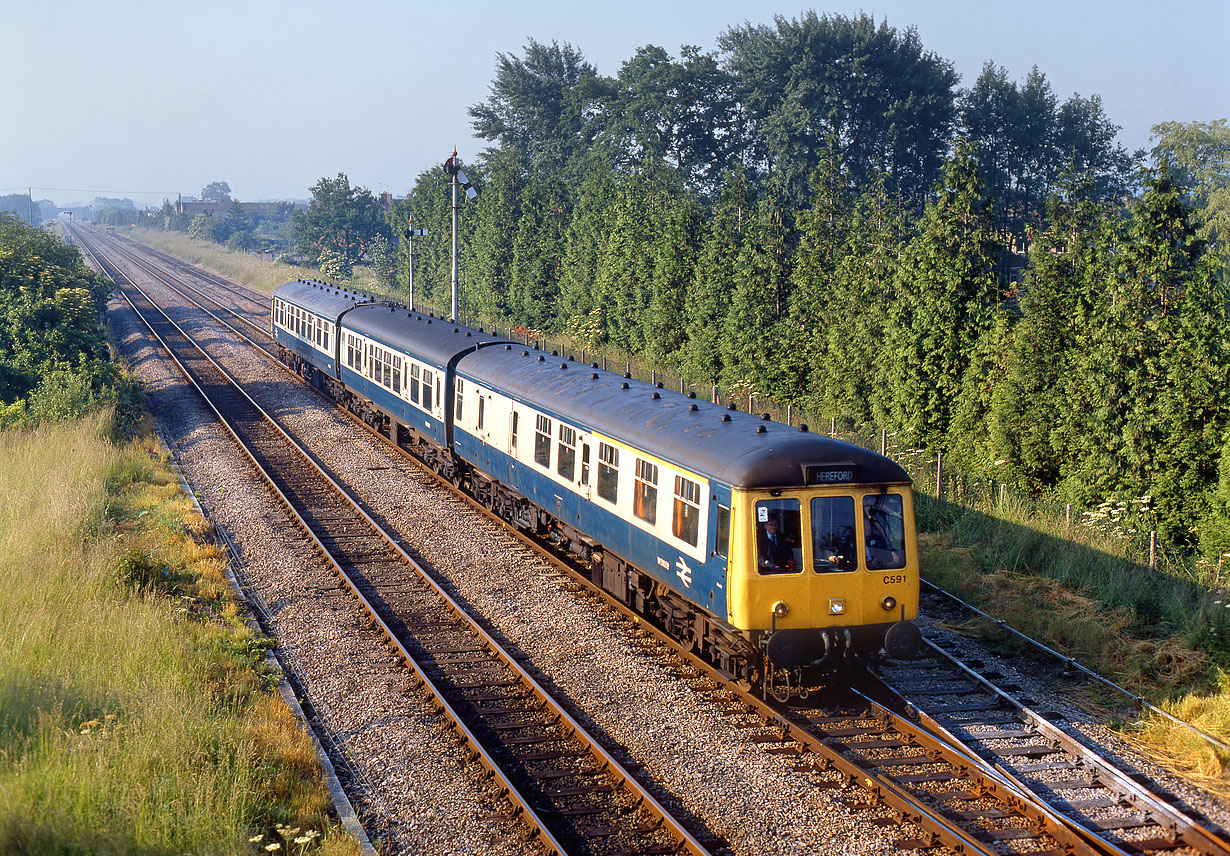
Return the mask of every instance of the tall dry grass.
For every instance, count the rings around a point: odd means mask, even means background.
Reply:
[[[210,241],[195,240],[180,232],[138,228],[130,228],[122,231],[134,239],[255,289],[271,295],[277,287],[287,282],[302,278],[321,280],[327,279],[317,268],[301,267],[265,260],[245,252],[234,251]],[[375,288],[375,279],[368,267],[356,267],[352,279],[343,284],[351,288],[369,292]]]
[[[327,799],[319,783],[291,769],[302,760],[306,740],[284,711],[271,714],[268,690],[256,669],[260,644],[240,621],[220,579],[221,558],[186,535],[188,513],[172,479],[147,446],[111,444],[107,413],[73,423],[0,433],[0,741],[0,853],[231,853],[255,850],[248,838],[285,821],[326,828]],[[353,845],[333,834],[326,849],[351,853]]]

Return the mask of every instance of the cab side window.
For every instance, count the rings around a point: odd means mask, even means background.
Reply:
[[[796,573],[800,570],[801,550],[801,507],[798,499],[775,499],[758,501],[755,508],[756,524],[757,564],[759,573],[763,575],[773,574]]]

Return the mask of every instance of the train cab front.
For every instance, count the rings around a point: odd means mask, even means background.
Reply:
[[[919,577],[911,491],[908,483],[884,485],[838,484],[804,488],[745,492],[734,499],[733,519],[741,521],[735,539],[741,572],[732,573],[731,616],[735,625],[747,628],[765,655],[765,686],[780,698],[803,694],[829,680],[833,673],[852,665],[881,657],[910,658],[921,648],[921,637],[913,620],[918,613]]]

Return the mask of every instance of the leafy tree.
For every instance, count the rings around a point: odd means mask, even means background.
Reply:
[[[231,189],[228,183],[224,181],[215,181],[209,183],[202,189],[200,197],[203,201],[216,202],[231,202]]]
[[[790,263],[793,252],[790,233],[792,225],[780,207],[765,198],[752,210],[735,263],[733,289],[723,323],[719,351],[722,362],[722,380],[724,385],[735,390],[787,399],[792,387],[785,366],[786,335],[783,328],[790,304]]]
[[[550,174],[530,174],[522,185],[518,207],[520,213],[513,235],[508,283],[508,311],[512,317],[536,329],[549,329],[557,326],[556,306],[563,253],[563,241],[571,216],[571,197],[562,181]]]
[[[894,272],[906,227],[897,205],[879,181],[856,199],[844,184],[835,165],[825,161],[813,176],[813,207],[800,217],[800,246],[793,275],[795,286],[792,316],[803,332],[807,393],[801,398],[814,412],[865,421],[875,420],[885,424],[889,409],[885,394],[884,366],[889,360],[887,322],[894,297]]]
[[[716,55],[701,52],[696,46],[683,46],[678,62],[661,47],[650,45],[638,49],[621,67],[618,78],[607,83],[600,103],[596,143],[623,169],[638,169],[654,163],[671,167],[687,185],[710,191],[714,186],[722,165],[728,162],[740,140],[732,131],[739,121],[732,75],[720,67]]]
[[[530,39],[523,59],[501,53],[497,55],[497,70],[487,102],[469,108],[475,134],[482,139],[498,141],[503,148],[517,151],[532,167],[559,171],[567,165],[578,148],[586,144],[584,85],[596,79],[596,71],[574,47],[553,42],[549,45]]]
[[[558,306],[560,321],[565,325],[575,328],[582,338],[592,346],[604,341],[606,333],[596,295],[595,284],[602,249],[614,226],[615,205],[618,190],[615,177],[608,165],[594,158],[590,163],[574,207],[566,236],[559,289]]]
[[[312,200],[307,210],[295,212],[292,219],[292,229],[297,249],[313,263],[327,258],[336,269],[349,271],[356,263],[362,260],[372,240],[378,235],[390,236],[390,230],[379,203],[368,189],[351,186],[345,173],[339,173],[335,179],[322,178],[311,188]]]
[[[712,216],[711,224],[700,245],[694,275],[687,291],[683,324],[687,333],[684,357],[685,373],[694,380],[717,383],[723,373],[724,363],[720,345],[724,323],[735,288],[735,268],[754,209],[754,196],[742,170],[738,168],[724,179],[721,195]]]
[[[200,240],[207,240],[222,244],[228,238],[228,231],[226,221],[203,212],[193,217],[189,224],[188,231],[189,237]]]
[[[953,409],[960,396],[964,378],[977,345],[991,325],[998,298],[994,267],[996,249],[991,231],[992,211],[984,192],[972,144],[962,143],[945,165],[941,183],[923,215],[919,234],[906,245],[897,273],[896,296],[891,315],[895,355],[890,375],[895,425],[915,441],[933,448],[946,448]]]
[[[60,242],[42,230],[25,225],[16,217],[0,214],[0,402],[11,403],[30,394],[44,375],[57,370],[82,373],[94,387],[100,387],[115,373],[107,367],[107,348],[100,320],[101,306],[111,286],[85,266],[76,249]]]
[[[1223,278],[1230,269],[1230,126],[1224,118],[1207,123],[1193,122],[1189,123],[1167,122],[1152,127],[1152,138],[1157,140],[1152,152],[1155,162],[1171,171],[1188,193],[1200,226],[1199,233],[1220,257]]]
[[[1034,495],[1056,486],[1067,459],[1065,443],[1061,436],[1069,409],[1065,392],[1072,376],[1081,332],[1089,323],[1106,273],[1104,261],[1111,256],[1105,249],[1114,238],[1113,223],[1106,223],[1101,206],[1089,198],[1090,179],[1067,175],[1048,202],[1046,223],[1031,250],[1023,288],[1017,303],[1022,317],[1007,351],[1006,376],[995,389],[990,430],[994,459],[1006,462],[1001,478],[1013,480]]]
[[[1102,499],[1151,497],[1158,529],[1173,543],[1191,542],[1196,524],[1207,511],[1205,489],[1216,481],[1220,447],[1225,429],[1230,362],[1225,339],[1225,298],[1214,285],[1211,261],[1173,176],[1166,169],[1145,174],[1145,194],[1107,251],[1111,254],[1099,302],[1077,341],[1066,436],[1072,463],[1064,482],[1065,493],[1084,503]]]
[[[738,99],[748,114],[751,158],[762,174],[780,174],[787,197],[797,202],[805,198],[808,178],[828,140],[833,140],[855,187],[880,174],[889,176],[890,190],[912,201],[920,201],[939,173],[955,115],[954,90],[959,79],[950,62],[924,50],[915,28],[898,31],[864,13],[855,18],[808,13],[796,21],[777,16],[774,26],[746,24],[729,30],[718,39],[729,70],[738,80]]]

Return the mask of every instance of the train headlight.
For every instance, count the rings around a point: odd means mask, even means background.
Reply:
[[[829,611],[831,615],[839,615],[844,614],[844,599],[838,598],[833,598],[829,600]]]
[[[773,606],[773,615],[779,618],[783,618],[789,614],[789,606],[783,601],[777,601]]]
[[[882,607],[887,611],[891,611],[897,606],[897,602],[893,596],[889,595],[883,598],[881,602]]]

